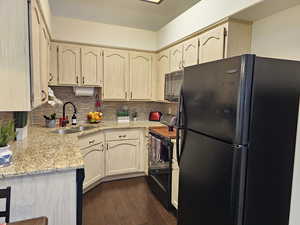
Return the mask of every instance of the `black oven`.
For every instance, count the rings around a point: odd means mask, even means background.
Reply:
[[[169,210],[171,206],[171,198],[172,166],[173,144],[171,139],[164,137],[150,131],[150,144],[148,162],[149,169],[148,174],[147,180],[151,190],[160,202]]]

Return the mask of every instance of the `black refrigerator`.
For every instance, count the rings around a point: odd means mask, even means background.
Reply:
[[[288,225],[290,206],[298,113],[300,89],[300,62],[258,57],[254,55],[245,55],[185,68],[179,108],[178,123],[179,129],[177,141],[177,152],[180,168],[178,221],[178,225]]]

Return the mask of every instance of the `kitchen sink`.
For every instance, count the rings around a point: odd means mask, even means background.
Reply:
[[[82,131],[89,130],[95,128],[92,126],[77,126],[79,127],[69,128],[70,129],[65,128],[61,128],[51,132],[53,133],[62,134],[62,135],[65,134],[70,134],[77,133]]]
[[[70,134],[79,132],[81,131],[70,129],[58,129],[54,131],[51,132],[53,133],[62,134],[60,135],[66,134]]]
[[[80,127],[70,128],[73,130],[78,130],[79,132],[82,131],[89,130],[95,128],[92,126],[78,126]]]

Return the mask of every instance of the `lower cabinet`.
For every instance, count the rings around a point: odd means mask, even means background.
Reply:
[[[130,175],[134,176],[135,174],[144,172],[145,155],[142,148],[144,141],[143,137],[144,135],[144,130],[138,129],[114,129],[110,130],[102,131],[79,137],[79,144],[84,161],[85,177],[83,187],[86,192],[88,190],[98,183],[104,178],[108,180],[114,179],[114,177],[119,178],[123,175]]]
[[[179,185],[179,168],[177,168],[172,170],[172,184],[171,201],[172,205],[177,209],[178,209],[178,201]]]
[[[105,152],[104,145],[102,144],[98,144],[81,150],[84,159],[85,169],[85,178],[83,187],[84,189],[96,182],[98,181],[105,176]]]
[[[140,145],[139,140],[124,140],[120,141],[110,141],[107,143],[106,160],[106,175],[110,176],[111,175],[115,175],[131,173],[140,171],[139,170],[139,165]]]
[[[173,206],[177,209],[178,209],[178,202],[179,184],[179,167],[177,159],[176,150],[176,143],[177,142],[173,141],[174,147],[173,151],[172,166],[172,185],[171,198],[171,202]]]

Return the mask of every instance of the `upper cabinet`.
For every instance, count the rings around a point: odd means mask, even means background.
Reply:
[[[167,50],[160,52],[157,56],[157,76],[156,89],[157,91],[156,100],[160,101],[164,101],[164,97],[165,81],[165,74],[169,73],[170,71],[170,52]]]
[[[130,53],[130,100],[151,100],[152,96],[152,56],[151,54],[141,53]]]
[[[62,85],[71,85],[76,86],[80,84],[80,76],[81,72],[80,71],[81,67],[80,62],[81,62],[80,55],[80,51],[81,51],[80,47],[71,45],[59,45],[58,60],[59,58],[59,84]]]
[[[109,49],[104,49],[104,76],[103,99],[106,100],[127,100],[128,96],[128,88],[129,66],[129,53],[126,51],[117,50]]]
[[[95,86],[95,85],[99,86],[102,84],[103,80],[103,61],[102,52],[103,52],[101,48],[97,48],[85,47],[86,48],[82,48],[82,74],[82,85],[85,86]]]
[[[58,44],[54,43],[51,43],[50,46],[50,66],[49,71],[49,85],[57,85],[58,83],[58,53],[59,49],[58,48]]]
[[[78,45],[62,44],[56,43],[52,43],[50,49],[50,66],[49,81],[49,85],[70,86],[103,86],[103,51],[101,48],[93,47],[89,47]]]
[[[37,107],[42,104],[42,98],[44,97],[42,92],[41,81],[41,52],[40,50],[42,33],[41,25],[42,27],[41,21],[41,17],[36,1],[32,1],[30,9],[31,21],[31,74],[31,78],[32,100],[32,106],[33,108]]]
[[[183,46],[182,44],[178,44],[170,49],[170,72],[178,71],[179,70],[183,69]]]
[[[199,39],[200,39],[199,61],[199,63],[203,63],[216,60],[221,59],[225,57],[225,37],[227,32],[225,26],[219,26],[200,35]]]
[[[199,52],[199,63],[203,63],[207,62],[235,56],[246,54],[251,52],[251,23],[244,22],[232,20],[224,24],[217,26],[217,27],[205,32],[199,36],[200,43]]]
[[[40,48],[40,54],[41,76],[41,90],[42,96],[41,100],[43,104],[44,103],[48,101],[48,90],[49,70],[50,67],[49,62],[49,58],[50,42],[46,28],[44,24],[43,24],[41,29]]]
[[[49,56],[50,40],[46,26],[43,20],[36,1],[32,1],[30,9],[31,9],[31,43],[31,69],[32,67],[31,76],[32,103],[32,108],[35,108],[48,101],[48,92],[49,60]]]
[[[183,45],[183,67],[186,67],[198,64],[198,57],[199,45],[199,41],[198,37],[195,37],[191,39],[184,42]]]

